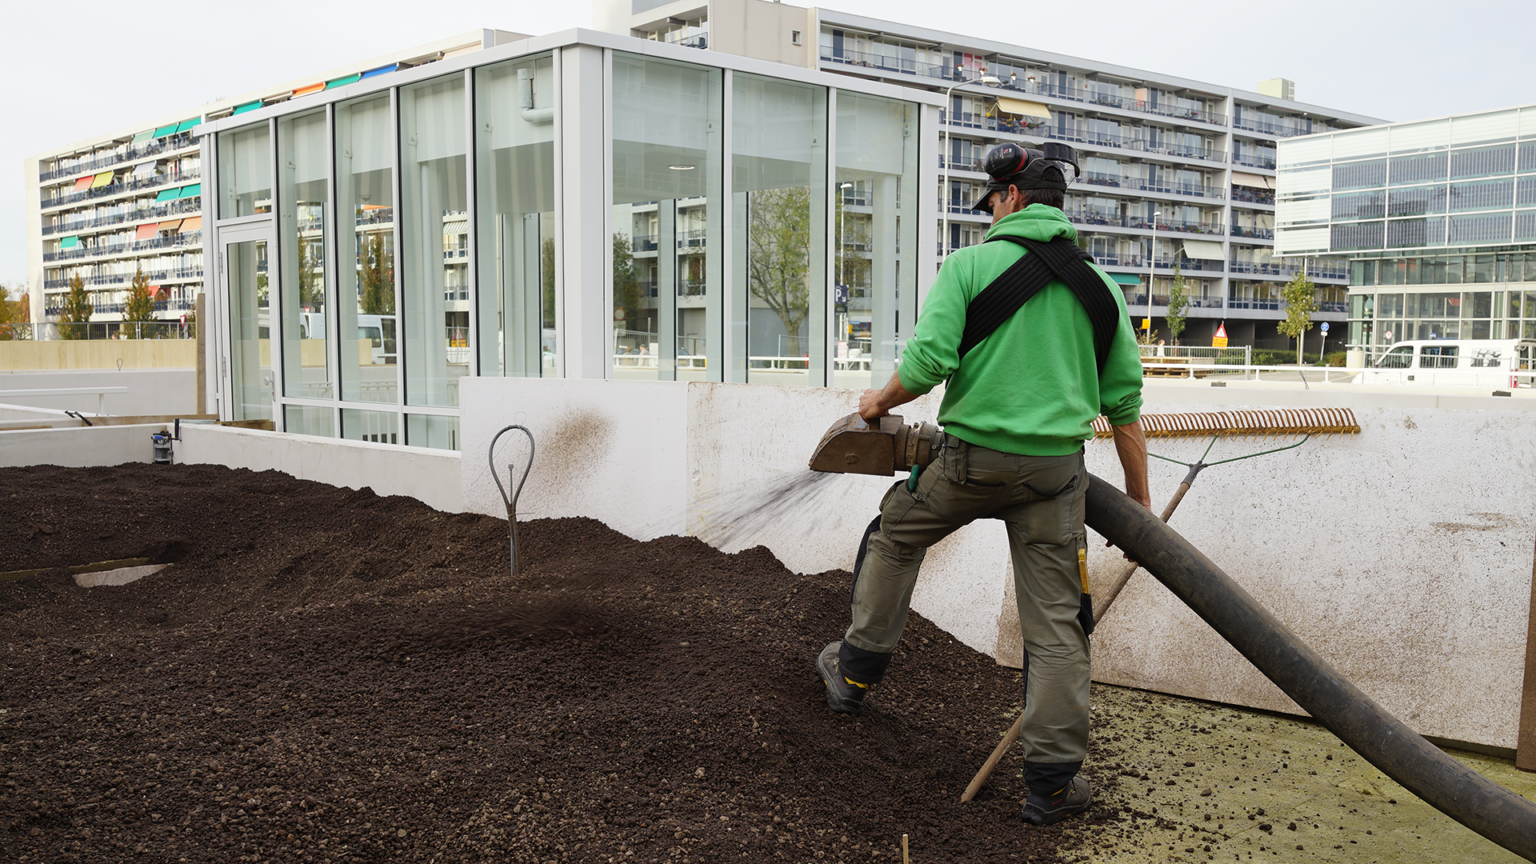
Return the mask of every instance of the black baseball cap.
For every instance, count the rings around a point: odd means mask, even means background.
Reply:
[[[1065,190],[1076,178],[1079,172],[1075,149],[1059,142],[1047,142],[1039,149],[1030,149],[1013,142],[1004,142],[992,148],[984,159],[983,168],[990,178],[972,209],[990,213],[989,197],[994,191],[1006,192],[1011,185],[1023,189],[1046,189]]]

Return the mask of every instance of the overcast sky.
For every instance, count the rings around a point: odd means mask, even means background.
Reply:
[[[1372,3],[1326,0],[1232,3],[1069,2],[963,3],[910,0],[835,0],[828,8],[1248,89],[1267,78],[1291,78],[1300,101],[1390,120],[1405,120],[1536,102],[1536,54],[1529,50],[1529,34],[1536,31],[1536,4],[1526,0]],[[171,114],[192,115],[203,104],[484,26],[538,35],[591,23],[590,7],[580,0],[564,3],[465,1],[426,4],[393,0],[339,3],[322,0],[270,0],[261,4],[213,3],[183,7],[175,14],[157,14],[154,7],[78,0],[66,8],[33,2],[12,7],[0,32],[0,80],[9,81],[3,100],[8,133],[0,145],[0,281],[24,283],[27,268],[22,167],[25,157],[101,133]]]

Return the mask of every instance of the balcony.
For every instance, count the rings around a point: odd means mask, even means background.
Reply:
[[[1278,261],[1264,263],[1232,261],[1228,263],[1229,271],[1235,274],[1248,274],[1266,276],[1292,277],[1300,268],[1294,264]],[[1348,279],[1348,266],[1325,264],[1309,261],[1306,267],[1307,276],[1328,279]]]
[[[1112,148],[1185,159],[1197,159],[1221,163],[1227,161],[1226,151],[1206,147],[1195,147],[1176,144],[1160,144],[1150,145],[1140,137],[1080,129],[1062,130],[1043,123],[1038,124],[1022,123],[1008,119],[1001,120],[969,112],[953,114],[952,125],[967,128],[1010,133],[1025,136],[1045,138],[1092,146]],[[941,122],[949,122],[950,112],[940,109]]]
[[[80,259],[104,255],[119,255],[165,249],[188,247],[201,247],[201,231],[191,231],[156,238],[108,245],[104,247],[84,247],[63,252],[44,253],[43,259],[45,263],[49,263]]]
[[[1125,175],[1114,175],[1097,172],[1086,172],[1079,181],[1085,184],[1131,191],[1142,191],[1202,198],[1220,199],[1224,197],[1224,189],[1217,187],[1200,185],[1163,183],[1150,181],[1143,178]]]
[[[1152,220],[1136,216],[1124,216],[1088,211],[1084,211],[1066,213],[1067,218],[1074,223],[1094,226],[1117,227],[1152,230],[1153,226]],[[1220,236],[1226,234],[1221,226],[1199,222],[1160,220],[1156,224],[1156,230],[1160,232],[1173,232]]]
[[[171,174],[137,177],[130,175],[125,182],[114,182],[105,186],[71,193],[52,199],[46,200],[41,203],[42,210],[65,206],[82,201],[113,196],[139,190],[148,190],[192,182],[201,179],[201,169],[193,169],[188,171]]]
[[[1261,190],[1234,185],[1231,189],[1231,199],[1235,202],[1240,202],[1260,204],[1271,206],[1275,206],[1275,194],[1273,190]]]
[[[193,310],[195,306],[195,301],[183,299],[155,301],[152,308],[157,312],[181,312]],[[118,303],[94,302],[96,298],[92,298],[92,314],[120,314],[124,312],[126,304]],[[58,317],[63,311],[63,304],[45,305],[44,311],[46,316]],[[109,338],[104,335],[102,338]]]
[[[121,153],[115,152],[86,161],[68,163],[51,170],[39,170],[39,182],[45,182],[61,177],[96,171],[157,154],[179,150],[194,146],[195,136],[189,132],[178,134],[128,147]]]
[[[69,234],[96,228],[135,222],[143,222],[201,210],[201,197],[193,198],[184,198],[122,213],[53,225],[43,225],[41,231],[43,237],[59,234]]]
[[[1230,298],[1227,302],[1227,308],[1234,309],[1244,309],[1277,311],[1281,309],[1283,305],[1279,299]]]
[[[200,266],[193,268],[174,268],[156,271],[144,271],[145,278],[152,284],[175,280],[194,279],[202,279],[203,271]],[[82,285],[87,288],[94,288],[130,284],[136,275],[132,273],[117,273],[82,278]],[[44,286],[45,290],[65,289],[69,287],[69,278],[45,280]]]
[[[1277,137],[1291,137],[1310,134],[1310,132],[1284,124],[1275,123],[1267,120],[1250,119],[1246,117],[1239,116],[1232,124],[1233,128],[1265,134]]]
[[[1274,230],[1268,228],[1242,227],[1233,225],[1230,229],[1230,232],[1233,237],[1273,240],[1274,236]]]
[[[1232,164],[1275,170],[1276,164],[1275,155],[1253,154],[1238,155],[1235,151],[1232,155]]]

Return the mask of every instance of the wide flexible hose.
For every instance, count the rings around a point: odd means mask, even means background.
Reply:
[[[1086,504],[1086,523],[1150,572],[1300,706],[1382,772],[1437,809],[1490,840],[1531,861],[1536,861],[1536,805],[1479,775],[1436,748],[1351,684],[1209,559],[1157,517],[1102,479],[1091,475]]]

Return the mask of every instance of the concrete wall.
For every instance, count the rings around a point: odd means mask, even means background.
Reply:
[[[814,10],[781,3],[762,0],[740,0],[740,2],[712,3],[709,30],[710,48],[717,51],[808,68],[816,68],[819,62],[817,19]],[[795,45],[791,40],[795,29],[801,32],[801,45]]]
[[[150,438],[153,433],[165,429],[165,424],[134,425],[37,430],[0,431],[0,468],[36,465],[56,465],[66,467],[88,467],[116,465],[131,462],[151,462],[153,456]]]
[[[122,370],[20,371],[0,370],[0,391],[120,386],[129,388],[126,393],[106,395],[105,413],[118,416],[144,416],[194,413],[196,408],[195,369],[131,369],[126,367]],[[94,414],[98,411],[99,396],[94,395],[43,397],[0,396],[0,402],[12,404],[76,411]]]
[[[458,453],[442,451],[207,425],[182,425],[182,440],[173,446],[176,462],[184,464],[218,464],[257,471],[277,470],[298,478],[349,488],[370,487],[377,495],[408,495],[447,513],[463,510]]]
[[[1424,734],[1497,747],[1515,747],[1536,519],[1536,416],[1522,400],[1350,391],[1337,394],[1158,384],[1147,386],[1148,413],[1353,403],[1364,432],[1359,437],[1310,441],[1294,450],[1212,468],[1200,476],[1172,524],[1361,688]],[[857,540],[893,479],[811,473],[804,466],[826,426],[855,407],[854,391],[699,383],[565,382],[481,379],[465,385],[465,451],[478,463],[491,430],[521,417],[552,455],[538,457],[519,516],[588,514],[639,538],[683,530],[729,552],[763,544],[799,573],[852,568]],[[1300,710],[1149,576],[1135,576],[1094,637],[1096,680],[1292,713]],[[980,521],[931,549],[914,595],[914,608],[969,645],[1015,664],[1018,652],[1006,539],[1000,523]],[[466,508],[498,514],[502,507],[482,468],[464,471]],[[1153,460],[1153,497],[1159,510],[1183,476],[1185,468]],[[1089,468],[1117,484],[1123,478],[1110,443],[1088,445]],[[1094,537],[1089,572],[1098,586],[1111,577],[1122,559]],[[1204,443],[1153,440],[1152,452],[1187,461],[1199,456]],[[1222,440],[1211,460],[1271,449],[1271,442]],[[905,420],[934,419],[935,394],[903,409]],[[675,518],[679,490],[674,475],[686,478],[682,520]]]
[[[188,339],[104,340],[53,340],[0,342],[0,370],[116,370],[121,359],[123,369],[170,368],[193,368],[196,364],[196,341]]]

